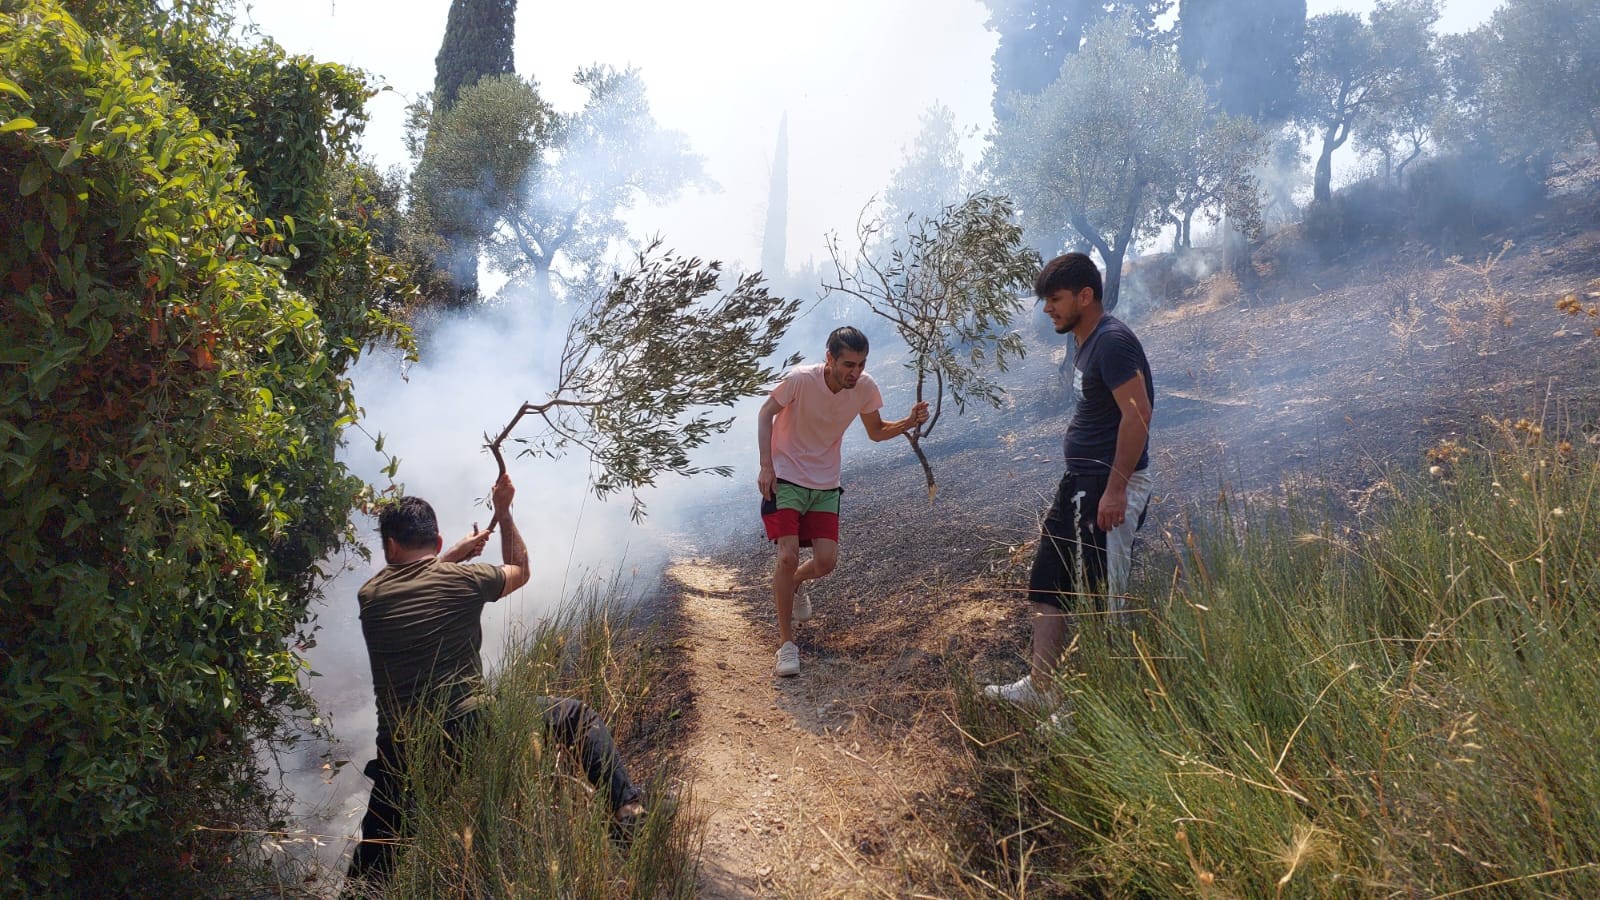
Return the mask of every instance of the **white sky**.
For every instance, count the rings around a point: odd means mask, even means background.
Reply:
[[[918,114],[936,101],[951,106],[962,123],[988,123],[990,35],[983,27],[984,9],[973,0],[816,0],[781,11],[775,5],[736,0],[655,3],[591,0],[562,6],[523,2],[518,10],[516,56],[518,72],[536,78],[548,100],[568,109],[581,103],[582,93],[569,79],[581,65],[599,62],[641,68],[656,117],[666,127],[684,132],[721,190],[634,217],[640,231],[661,231],[678,250],[757,266],[770,169],[780,116],[787,111],[790,121],[790,263],[821,255],[825,230],[850,227],[865,200],[882,188],[918,126]],[[365,149],[385,163],[407,162],[401,143],[403,108],[410,97],[430,89],[449,0],[282,0],[251,11],[261,29],[289,49],[364,68],[397,91],[374,100]]]
[[[681,0],[672,3],[611,0],[546,5],[524,1],[517,12],[517,71],[537,79],[546,98],[567,109],[582,101],[569,77],[582,65],[598,62],[641,67],[656,116],[663,126],[685,132],[721,191],[687,197],[665,208],[639,211],[633,222],[640,233],[662,232],[673,247],[700,255],[757,266],[771,162],[780,115],[790,115],[790,205],[788,262],[825,258],[822,237],[829,230],[849,231],[863,203],[882,189],[916,132],[919,113],[938,101],[952,108],[959,124],[985,132],[990,124],[990,58],[996,38],[984,28],[985,11],[977,0],[818,0],[785,6],[748,0]],[[365,149],[384,165],[407,163],[401,139],[405,103],[433,86],[434,64],[450,0],[277,0],[250,8],[246,15],[287,49],[362,68],[393,89],[371,101]],[[1488,17],[1497,0],[1444,0],[1441,31],[1463,31]],[[1365,11],[1371,3],[1309,0],[1310,15],[1338,9]]]

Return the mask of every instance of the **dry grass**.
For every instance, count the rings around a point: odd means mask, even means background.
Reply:
[[[1013,822],[1034,823],[1023,846],[1005,851],[1016,889],[1072,891],[1085,878],[1111,896],[1365,896],[1483,891],[1502,896],[1592,896],[1600,886],[1600,752],[1592,738],[1600,723],[1590,699],[1600,688],[1600,580],[1593,553],[1600,525],[1600,442],[1556,439],[1538,422],[1491,422],[1492,447],[1442,446],[1435,458],[1448,474],[1396,478],[1368,503],[1360,528],[1330,528],[1319,504],[1295,503],[1274,511],[1232,503],[1176,541],[1167,577],[1148,571],[1140,593],[1164,597],[1154,618],[1127,634],[1087,619],[1073,669],[1060,686],[1076,700],[1072,731],[1036,731],[1038,720],[963,703],[961,724],[989,782],[993,841],[1017,840]]]

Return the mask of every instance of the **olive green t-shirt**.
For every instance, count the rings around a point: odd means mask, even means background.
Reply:
[[[369,655],[376,696],[380,737],[391,736],[402,715],[419,703],[439,704],[451,718],[475,708],[482,683],[480,614],[485,604],[501,597],[504,583],[503,569],[495,565],[447,563],[432,557],[382,569],[359,589],[360,620]]]

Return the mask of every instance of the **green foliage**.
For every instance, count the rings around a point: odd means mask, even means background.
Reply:
[[[988,161],[998,183],[1008,186],[1032,234],[1055,237],[1065,222],[1100,255],[1105,267],[1104,304],[1109,311],[1117,305],[1123,258],[1138,237],[1153,232],[1163,221],[1159,213],[1175,190],[1193,156],[1195,136],[1204,132],[1208,106],[1202,82],[1180,70],[1175,53],[1165,48],[1140,48],[1126,20],[1112,19],[1090,30],[1082,50],[1068,59],[1056,81],[1037,96],[1018,101],[1016,120],[998,125]]]
[[[848,260],[836,236],[829,239],[835,274],[823,287],[864,302],[872,313],[892,323],[910,351],[908,366],[916,373],[916,398],[933,406],[928,421],[906,433],[925,472],[931,498],[935,491],[933,473],[919,442],[939,423],[946,393],[961,411],[971,398],[999,407],[1005,392],[986,370],[991,366],[999,373],[1024,353],[1020,335],[1007,330],[1024,307],[1022,298],[1042,266],[1037,253],[1026,246],[1009,198],[980,193],[913,222],[899,246],[892,245],[887,259],[880,260],[875,252],[884,223],[880,220],[865,220],[858,226],[859,254]]]
[[[487,201],[481,182],[490,176],[470,172],[464,184],[459,176],[454,184],[423,180],[416,209],[425,215],[430,206],[437,215],[428,227],[407,233],[428,238],[411,242],[426,249],[426,283],[432,299],[446,306],[460,306],[478,299],[478,249],[494,226],[493,220],[483,216],[452,214],[451,206],[478,206]],[[420,108],[442,114],[455,107],[461,91],[488,80],[514,77],[515,0],[452,0],[440,49],[436,57],[436,75],[433,93],[419,102]],[[420,157],[419,169],[435,170],[449,165],[440,159],[452,149],[434,144],[430,133],[425,147],[417,137],[415,157]],[[516,122],[483,122],[489,129],[483,136],[486,143],[503,136],[502,127],[521,124]]]
[[[1295,118],[1306,128],[1320,135],[1320,147],[1314,175],[1313,201],[1325,203],[1331,198],[1331,155],[1382,111],[1404,122],[1407,105],[1422,104],[1409,112],[1409,117],[1420,122],[1430,104],[1437,108],[1443,99],[1433,93],[1437,88],[1434,39],[1431,30],[1439,15],[1436,0],[1384,0],[1376,5],[1366,22],[1355,13],[1337,12],[1315,16],[1307,23],[1305,52],[1301,62],[1300,102]],[[1379,120],[1379,135],[1396,124]]]
[[[530,168],[505,217],[506,229],[489,248],[495,265],[509,276],[533,288],[535,301],[548,306],[574,291],[585,292],[603,288],[608,251],[629,237],[621,215],[642,200],[662,204],[676,198],[685,187],[704,181],[701,158],[691,152],[683,134],[661,129],[651,111],[640,71],[597,65],[581,69],[572,79],[589,94],[583,107],[574,113],[558,115],[552,125],[549,142],[535,165]]]
[[[693,821],[673,792],[684,778],[671,764],[644,777],[633,738],[655,712],[651,689],[659,673],[632,634],[618,584],[590,584],[505,651],[505,666],[491,683],[492,700],[481,709],[485,728],[465,742],[452,763],[439,722],[422,715],[411,731],[419,750],[408,755],[408,781],[417,803],[409,837],[382,892],[383,897],[500,896],[596,898],[695,896],[697,836]],[[608,724],[632,779],[644,792],[647,813],[627,841],[614,840],[606,794],[590,792],[577,762],[547,738],[542,723],[545,696],[572,696],[585,700]],[[361,886],[346,885],[348,895],[361,896]]]
[[[1295,102],[1298,64],[1305,34],[1306,0],[1244,0],[1184,0],[1179,4],[1177,49],[1186,70],[1203,78],[1223,112],[1261,122],[1280,122],[1291,113]]]
[[[986,26],[999,35],[993,58],[994,112],[997,123],[1018,115],[1016,103],[1020,97],[1037,94],[1054,81],[1066,59],[1079,50],[1091,28],[1106,18],[1124,18],[1136,32],[1142,45],[1158,42],[1165,37],[1157,25],[1172,5],[1171,0],[982,0],[989,13]]]
[[[690,452],[732,425],[732,418],[718,418],[712,410],[761,393],[779,374],[763,361],[771,357],[798,312],[800,301],[769,295],[759,273],[739,277],[730,291],[708,300],[722,282],[721,264],[661,251],[659,239],[638,254],[634,268],[614,276],[611,286],[572,321],[563,350],[557,384],[545,403],[525,406],[503,435],[525,414],[539,414],[547,428],[539,438],[517,440],[532,445],[526,453],[557,454],[573,443],[587,451],[598,470],[593,488],[600,497],[625,489],[633,494],[633,516],[639,519],[644,509],[636,493],[665,471],[686,476],[707,472],[727,476],[728,467],[698,468],[689,459]]]
[[[454,253],[468,251],[475,271],[478,245],[519,203],[519,195],[528,188],[526,179],[548,148],[554,113],[538,94],[536,85],[513,74],[489,78],[461,89],[455,107],[415,124],[425,127],[426,145],[410,183],[414,228],[407,240],[432,256],[442,269]],[[466,299],[449,294],[451,302]]]
[[[1490,451],[1447,442],[1431,452],[1430,474],[1384,481],[1354,528],[1329,524],[1322,503],[1290,498],[1280,510],[1230,504],[1199,524],[1181,550],[1180,572],[1152,572],[1143,589],[1155,608],[1137,631],[1115,632],[1087,621],[1065,687],[1075,704],[1070,731],[1046,731],[1027,748],[988,759],[1008,784],[1026,784],[1029,821],[1056,823],[1027,837],[1039,845],[1071,842],[1079,856],[1068,877],[1092,880],[1109,896],[1392,896],[1397,895],[1592,896],[1600,887],[1600,713],[1591,701],[1600,687],[1600,570],[1593,564],[1596,527],[1600,522],[1600,458],[1594,445],[1574,447],[1524,421],[1497,423]],[[968,710],[976,739],[1016,726],[973,704]]]
[[[9,892],[114,891],[178,878],[218,863],[222,852],[191,830],[198,824],[228,826],[259,819],[266,795],[254,761],[255,742],[275,734],[283,711],[300,703],[301,662],[289,647],[312,599],[317,561],[350,536],[348,515],[363,486],[333,459],[339,434],[355,411],[344,369],[390,325],[370,307],[396,286],[359,226],[342,220],[323,188],[358,129],[365,88],[347,71],[232,44],[213,21],[129,13],[115,22],[143,49],[85,31],[52,2],[0,13],[0,296],[0,524],[7,564],[0,568],[0,636],[7,663],[0,721],[0,776],[8,801],[0,819],[0,889]],[[200,879],[217,885],[225,876],[212,867]]]
[[[1487,78],[1481,87],[1484,101],[1498,144],[1523,155],[1543,156],[1589,141],[1600,142],[1600,29],[1600,9],[1585,0],[1512,0],[1498,9],[1488,26]]]
[[[491,78],[460,91],[456,105],[447,111],[417,109],[412,126],[426,131],[426,145],[413,181],[413,205],[420,217],[419,229],[449,243],[451,235],[474,235],[473,252],[482,246],[495,266],[511,277],[514,288],[531,287],[537,307],[547,312],[572,295],[603,288],[606,255],[628,235],[621,214],[641,200],[668,201],[687,185],[701,179],[701,164],[680,134],[660,129],[651,113],[639,71],[595,66],[578,71],[573,80],[589,92],[585,106],[573,113],[556,113],[539,95],[537,83],[514,76]]]
[[[1250,118],[1219,113],[1206,120],[1203,127],[1180,150],[1177,176],[1172,183],[1164,212],[1174,224],[1174,248],[1192,248],[1192,225],[1195,214],[1202,214],[1213,224],[1220,222],[1225,210],[1237,231],[1252,238],[1257,238],[1262,227],[1259,194],[1252,172],[1265,156],[1266,146],[1264,131]]]
[[[902,163],[893,173],[883,195],[882,229],[879,239],[885,253],[888,247],[904,245],[906,231],[914,225],[918,217],[960,202],[967,192],[968,174],[960,146],[962,134],[956,125],[954,111],[942,104],[935,104],[920,115],[921,129],[908,147],[902,148]]]

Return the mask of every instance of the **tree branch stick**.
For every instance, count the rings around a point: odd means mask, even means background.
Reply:
[[[508,471],[501,451],[501,447],[504,441],[519,422],[527,415],[531,413],[542,415],[552,408],[559,405],[583,405],[575,403],[566,404],[558,400],[553,400],[541,405],[524,402],[515,415],[499,434],[491,440],[486,432],[484,436],[487,448],[497,463],[498,476],[505,476]],[[498,519],[492,519],[487,531],[493,533],[498,523]]]
[[[930,505],[934,503],[937,493],[937,485],[928,459],[921,447],[919,439],[911,432],[906,432],[905,435],[924,471]]]

